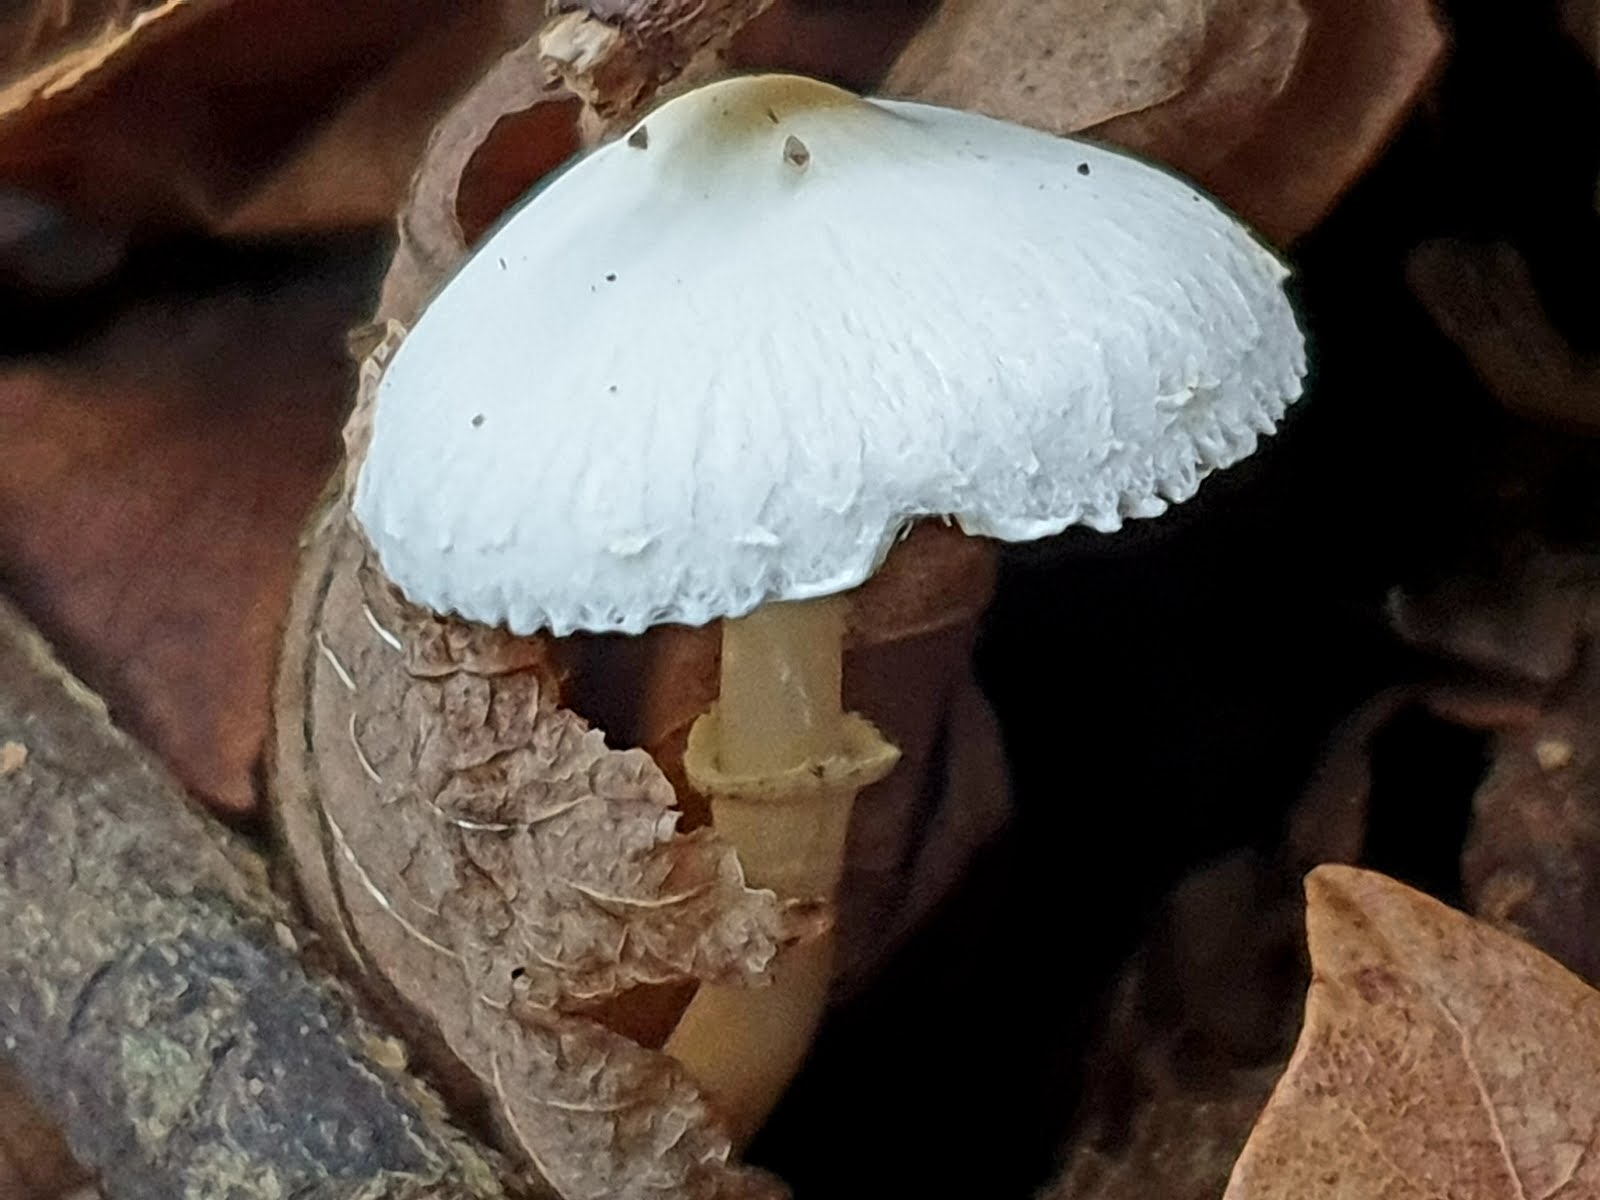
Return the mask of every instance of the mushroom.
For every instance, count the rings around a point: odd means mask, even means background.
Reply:
[[[693,729],[684,764],[754,883],[793,897],[831,896],[839,877],[854,794],[891,769],[898,752],[840,702],[840,659],[850,590],[866,580],[913,521],[951,519],[971,534],[1022,542],[1082,524],[1106,532],[1192,496],[1206,474],[1247,457],[1302,390],[1305,345],[1283,289],[1287,268],[1235,220],[1190,184],[1123,154],[973,114],[852,94],[810,79],[778,75],[733,78],[678,96],[529,196],[437,294],[389,363],[377,388],[371,441],[356,482],[353,511],[387,576],[414,602],[521,633],[638,632],[657,624],[722,622],[721,697]],[[796,950],[767,990],[701,988],[669,1042],[740,1132],[751,1132],[802,1059],[824,1004],[830,960],[826,942]]]

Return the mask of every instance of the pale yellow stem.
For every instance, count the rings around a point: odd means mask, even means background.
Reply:
[[[834,899],[842,871],[852,805],[858,790],[886,774],[899,756],[864,719],[842,712],[840,691],[844,603],[831,599],[772,605],[724,626],[720,699],[693,728],[683,762],[691,783],[711,800],[714,827],[737,849],[749,883],[793,899]],[[807,1054],[826,1003],[833,959],[832,936],[828,935],[788,951],[776,967],[772,984],[762,989],[702,985],[665,1047],[688,1067],[740,1142],[752,1135],[776,1103]]]

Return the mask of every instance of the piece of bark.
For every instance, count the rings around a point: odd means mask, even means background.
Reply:
[[[975,110],[1059,133],[1083,133],[1117,142],[1192,175],[1271,238],[1286,243],[1311,228],[1376,155],[1428,80],[1443,52],[1443,37],[1426,0],[1142,0],[1136,7],[1097,0],[946,0],[891,69],[884,86],[889,93]]]
[[[1345,867],[1322,867],[1306,878],[1307,924],[1313,973],[1300,1043],[1233,1172],[1224,1200],[1329,1200],[1355,1196],[1405,1200],[1448,1196],[1458,1200],[1589,1197],[1600,1192],[1600,994],[1536,949],[1380,875]]]
[[[0,1038],[11,1064],[66,1131],[78,1160],[98,1173],[112,1200],[166,1200],[171,1196],[487,1198],[505,1195],[496,1163],[436,1116],[437,1101],[385,1064],[399,1049],[352,1015],[339,991],[308,976],[296,952],[302,938],[266,887],[261,862],[190,808],[169,777],[108,722],[102,703],[55,662],[45,644],[11,607],[0,602],[0,739],[24,748],[25,756],[0,782]]]
[[[680,836],[671,787],[646,753],[608,749],[603,735],[560,704],[563,672],[549,638],[526,638],[429,614],[404,602],[374,568],[344,509],[337,503],[318,523],[288,626],[278,700],[278,739],[273,788],[281,830],[310,907],[362,980],[414,1034],[458,1099],[484,1103],[505,1142],[567,1200],[643,1195],[690,1198],[782,1194],[771,1180],[728,1163],[730,1141],[679,1064],[603,1025],[601,1005],[633,989],[701,979],[760,984],[782,946],[823,929],[815,908],[746,888],[734,851],[708,829]]]
[[[22,361],[0,367],[0,579],[90,684],[106,696],[118,721],[152,747],[215,811],[240,818],[256,808],[255,771],[266,729],[272,662],[293,575],[297,535],[337,458],[337,431],[352,377],[342,337],[365,301],[371,270],[357,259],[330,270],[325,266],[270,290],[149,303],[128,311],[69,358]]]

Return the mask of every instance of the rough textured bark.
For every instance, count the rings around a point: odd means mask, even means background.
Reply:
[[[109,724],[102,704],[56,662],[40,637],[0,601],[0,962],[0,1043],[21,1077],[65,1129],[77,1157],[98,1173],[111,1200],[229,1197],[485,1200],[507,1194],[489,1156],[437,1118],[437,1101],[387,1063],[403,1062],[404,1052],[354,1018],[335,988],[309,977],[298,956],[299,938],[266,885],[259,860],[188,806],[175,785],[139,747]]]

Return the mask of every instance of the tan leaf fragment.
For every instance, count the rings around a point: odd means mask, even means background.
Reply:
[[[696,1200],[779,1200],[787,1194],[781,1183],[757,1170],[728,1166],[729,1145],[715,1117],[683,1069],[672,1059],[592,1023],[519,1006],[519,1021],[507,1022],[481,1006],[470,1011],[480,1027],[462,1036],[474,1067],[489,1081],[498,1123],[511,1141],[536,1157],[540,1171],[566,1200],[684,1197]],[[560,1148],[559,1157],[548,1154],[548,1147]]]
[[[1373,1197],[1394,1200],[1576,1200],[1600,1194],[1600,995],[1534,948],[1382,876],[1353,868],[1324,866],[1306,878],[1308,932],[1313,971],[1302,1035],[1290,1063],[1234,1170],[1224,1200],[1326,1200]]]
[[[600,1003],[631,988],[692,979],[758,983],[785,944],[822,930],[820,910],[746,888],[734,851],[709,829],[680,836],[672,788],[645,752],[607,749],[603,735],[557,702],[562,672],[546,638],[525,639],[427,614],[404,603],[365,563],[362,543],[338,510],[321,528],[330,568],[310,571],[297,602],[279,695],[279,791],[287,840],[318,920],[341,930],[345,949],[378,992],[393,1001],[437,1071],[469,1074],[507,1136],[564,1196],[643,1195],[698,1197],[747,1194],[748,1173],[727,1164],[729,1141],[676,1063],[596,1024]]]
[[[643,108],[663,86],[685,87],[709,73],[742,27],[772,4],[773,0],[556,0],[551,7],[558,15],[540,36],[541,52],[570,88],[607,124],[619,123]]]

